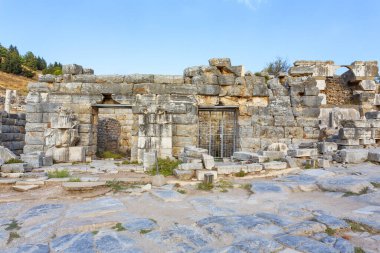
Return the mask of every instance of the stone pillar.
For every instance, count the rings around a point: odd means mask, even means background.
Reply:
[[[10,113],[11,105],[12,96],[14,92],[14,91],[7,89],[6,92],[4,107],[4,110],[9,113]]]

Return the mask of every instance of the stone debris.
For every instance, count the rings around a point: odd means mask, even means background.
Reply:
[[[84,191],[93,190],[97,188],[105,187],[106,186],[106,182],[63,182],[62,185],[63,188],[68,191]]]
[[[317,185],[323,190],[335,192],[356,193],[357,194],[361,193],[364,190],[373,188],[372,184],[365,180],[348,176],[339,176],[341,177],[328,178],[324,178],[320,179],[317,181]]]
[[[207,174],[212,174],[215,181],[217,179],[217,175],[218,175],[217,171],[203,170],[197,170],[196,172],[196,176],[197,180],[202,181],[204,180],[204,176]]]

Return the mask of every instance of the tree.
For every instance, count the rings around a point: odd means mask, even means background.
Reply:
[[[8,51],[4,60],[4,64],[2,64],[2,70],[8,73],[17,74],[17,75],[22,73],[22,65],[21,58],[18,51],[17,47],[15,47],[11,45],[8,50]]]
[[[265,69],[266,72],[271,75],[278,76],[280,72],[288,72],[290,65],[287,60],[280,57],[277,57],[275,61],[268,63],[266,68]]]
[[[32,70],[37,70],[37,66],[38,62],[36,57],[35,56],[32,52],[28,51],[23,57],[23,61],[24,65]]]
[[[37,70],[41,70],[41,71],[47,68],[47,64],[44,58],[42,58],[38,56],[37,59]]]

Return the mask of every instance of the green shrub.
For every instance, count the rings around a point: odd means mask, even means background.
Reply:
[[[4,229],[8,231],[11,230],[18,230],[22,228],[18,225],[18,224],[17,220],[14,219],[10,221],[12,222],[8,224],[4,224],[8,226]]]
[[[117,223],[114,227],[111,228],[119,232],[121,231],[125,231],[126,230],[122,225],[121,223]]]
[[[97,156],[101,157],[99,158],[108,159],[121,159],[125,157],[121,154],[112,152],[113,151],[105,151]]]
[[[127,188],[122,185],[122,182],[118,181],[114,179],[115,180],[109,181],[106,182],[106,186],[112,188],[114,192],[117,192],[125,189]]]
[[[48,174],[48,178],[65,178],[70,176],[70,174],[68,170],[66,169],[61,170],[55,169],[54,171],[50,171],[46,174]]]
[[[177,189],[177,193],[178,192],[181,194],[186,194],[187,193],[186,190],[182,189]]]
[[[234,176],[239,177],[243,177],[247,175],[247,173],[242,170],[240,172],[234,173]]]
[[[355,247],[354,250],[355,253],[365,253],[365,252],[362,248],[358,247]]]
[[[173,175],[173,171],[181,162],[177,160],[172,160],[168,158],[163,159],[159,157],[158,162],[159,173],[165,176],[168,176]],[[154,164],[153,169],[150,171],[148,172],[152,175],[156,175],[156,164]]]
[[[141,229],[140,232],[140,234],[146,234],[152,231],[152,229]]]
[[[125,165],[140,165],[142,164],[137,161],[132,161],[126,160],[124,161],[120,164]]]
[[[81,182],[81,179],[76,177],[76,178],[73,177],[69,179],[69,182]]]
[[[199,190],[208,191],[212,190],[214,187],[215,186],[211,183],[207,183],[203,182],[201,184],[200,182],[197,186],[198,191]]]
[[[9,233],[9,237],[7,243],[7,244],[11,243],[14,239],[20,238],[20,235],[16,232],[11,232]]]
[[[326,232],[329,236],[333,236],[336,232],[337,231],[329,227],[327,229],[326,227],[325,234]]]
[[[5,162],[5,164],[12,164],[19,163],[23,163],[23,161],[19,159],[13,158]]]

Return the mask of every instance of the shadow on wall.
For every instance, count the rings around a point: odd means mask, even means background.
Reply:
[[[110,118],[107,118],[99,120],[98,127],[97,152],[101,153],[105,151],[111,151],[115,153],[121,153],[119,143],[121,132],[121,125],[119,121],[115,119]]]

